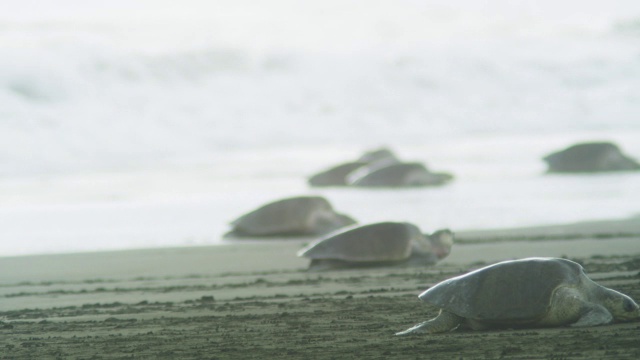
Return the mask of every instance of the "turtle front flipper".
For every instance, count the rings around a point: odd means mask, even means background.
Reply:
[[[426,321],[404,331],[396,333],[395,335],[400,336],[421,333],[437,333],[450,331],[454,330],[463,322],[463,318],[450,312],[441,310],[440,314],[436,318]]]
[[[604,306],[596,304],[589,304],[591,305],[583,315],[574,323],[569,326],[576,327],[581,327],[602,325],[611,323],[613,320],[613,316]]]
[[[552,298],[550,310],[546,317],[540,323],[540,325],[557,326],[569,325],[573,327],[582,327],[602,325],[613,322],[613,315],[606,307],[599,303],[605,292],[598,286],[590,289],[584,285],[578,288],[574,287],[561,286],[555,292]],[[599,296],[593,296],[594,291]],[[590,285],[587,281],[585,285]]]

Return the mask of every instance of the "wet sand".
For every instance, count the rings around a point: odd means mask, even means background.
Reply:
[[[437,311],[420,302],[416,295],[434,283],[496,261],[531,256],[564,256],[581,262],[594,280],[640,300],[640,217],[618,221],[588,222],[558,226],[482,231],[459,232],[451,256],[433,267],[423,268],[394,267],[309,273],[305,271],[307,260],[295,257],[295,253],[305,242],[297,240],[231,243],[219,246],[0,258],[0,359],[158,359],[268,359],[272,358],[327,359],[358,358],[383,359],[398,358],[461,359],[640,359],[640,322],[595,327],[486,331],[458,331],[444,334],[396,337],[392,334],[434,316]]]

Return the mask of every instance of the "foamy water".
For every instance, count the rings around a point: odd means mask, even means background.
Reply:
[[[633,174],[582,176],[543,176],[542,155],[580,140],[615,140],[627,154],[640,159],[640,46],[640,3],[633,1],[593,2],[539,2],[525,6],[505,1],[474,2],[414,1],[325,1],[321,2],[195,1],[57,1],[55,5],[26,0],[10,4],[0,17],[0,250],[2,255],[218,243],[228,221],[265,201],[288,195],[315,193],[326,195],[337,208],[364,222],[394,219],[414,221],[427,232],[443,226],[460,229],[529,225],[626,216],[640,213],[640,176]],[[363,150],[382,145],[390,146],[403,158],[424,161],[433,169],[454,172],[456,182],[441,188],[396,191],[349,189],[308,189],[305,177],[328,166],[357,157]]]

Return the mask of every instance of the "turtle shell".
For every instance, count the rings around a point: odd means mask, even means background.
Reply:
[[[375,164],[369,167],[364,168],[353,173],[349,176],[348,180],[353,186],[374,187],[394,187],[424,185],[427,181],[427,178],[430,173],[424,165],[420,163],[386,163],[382,164]]]
[[[353,262],[361,262],[400,261],[408,259],[411,254],[414,241],[423,236],[417,226],[408,223],[390,222],[381,222],[348,229],[316,241],[298,252],[298,256],[314,259],[329,259]]]
[[[420,294],[419,298],[424,301],[435,306],[446,310],[464,318],[492,322],[523,322],[535,320],[545,315],[549,307],[553,292],[561,285],[575,285],[579,283],[584,273],[582,266],[572,261],[558,258],[530,258],[518,260],[501,262],[439,283]]]
[[[630,170],[640,170],[640,164],[623,154],[617,145],[609,142],[590,142],[588,143],[581,143],[573,145],[563,150],[547,155],[544,159],[548,164],[548,172],[600,172]]]
[[[368,164],[365,162],[349,162],[333,167],[321,172],[314,175],[309,178],[308,183],[313,186],[343,186],[347,185],[346,180],[347,175],[357,169]]]
[[[335,213],[331,205],[325,198],[316,196],[302,196],[279,200],[265,205],[236,219],[231,223],[235,233],[244,235],[257,236],[280,235],[297,235],[312,234],[324,229],[318,229],[319,224],[325,224],[334,219],[337,228],[340,222],[346,222],[342,225],[351,225],[353,221],[349,222],[347,217]]]
[[[373,163],[384,160],[385,161],[393,161],[397,162],[398,160],[397,156],[389,149],[384,147],[377,149],[368,151],[363,154],[357,161],[368,163]]]

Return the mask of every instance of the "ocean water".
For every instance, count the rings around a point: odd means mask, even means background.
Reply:
[[[506,1],[306,1],[134,1],[60,0],[52,4],[25,0],[3,3],[0,28],[0,256],[147,247],[220,244],[229,220],[265,202],[285,196],[311,193],[325,195],[337,208],[365,223],[386,220],[411,220],[428,232],[444,226],[457,230],[532,225],[629,216],[640,213],[640,174],[547,176],[541,158],[549,152],[586,140],[613,140],[628,154],[640,160],[640,1],[538,1],[525,4]],[[456,180],[446,187],[407,190],[309,189],[305,177],[331,165],[355,158],[367,149],[388,145],[404,159],[423,161],[432,169],[454,172]]]

